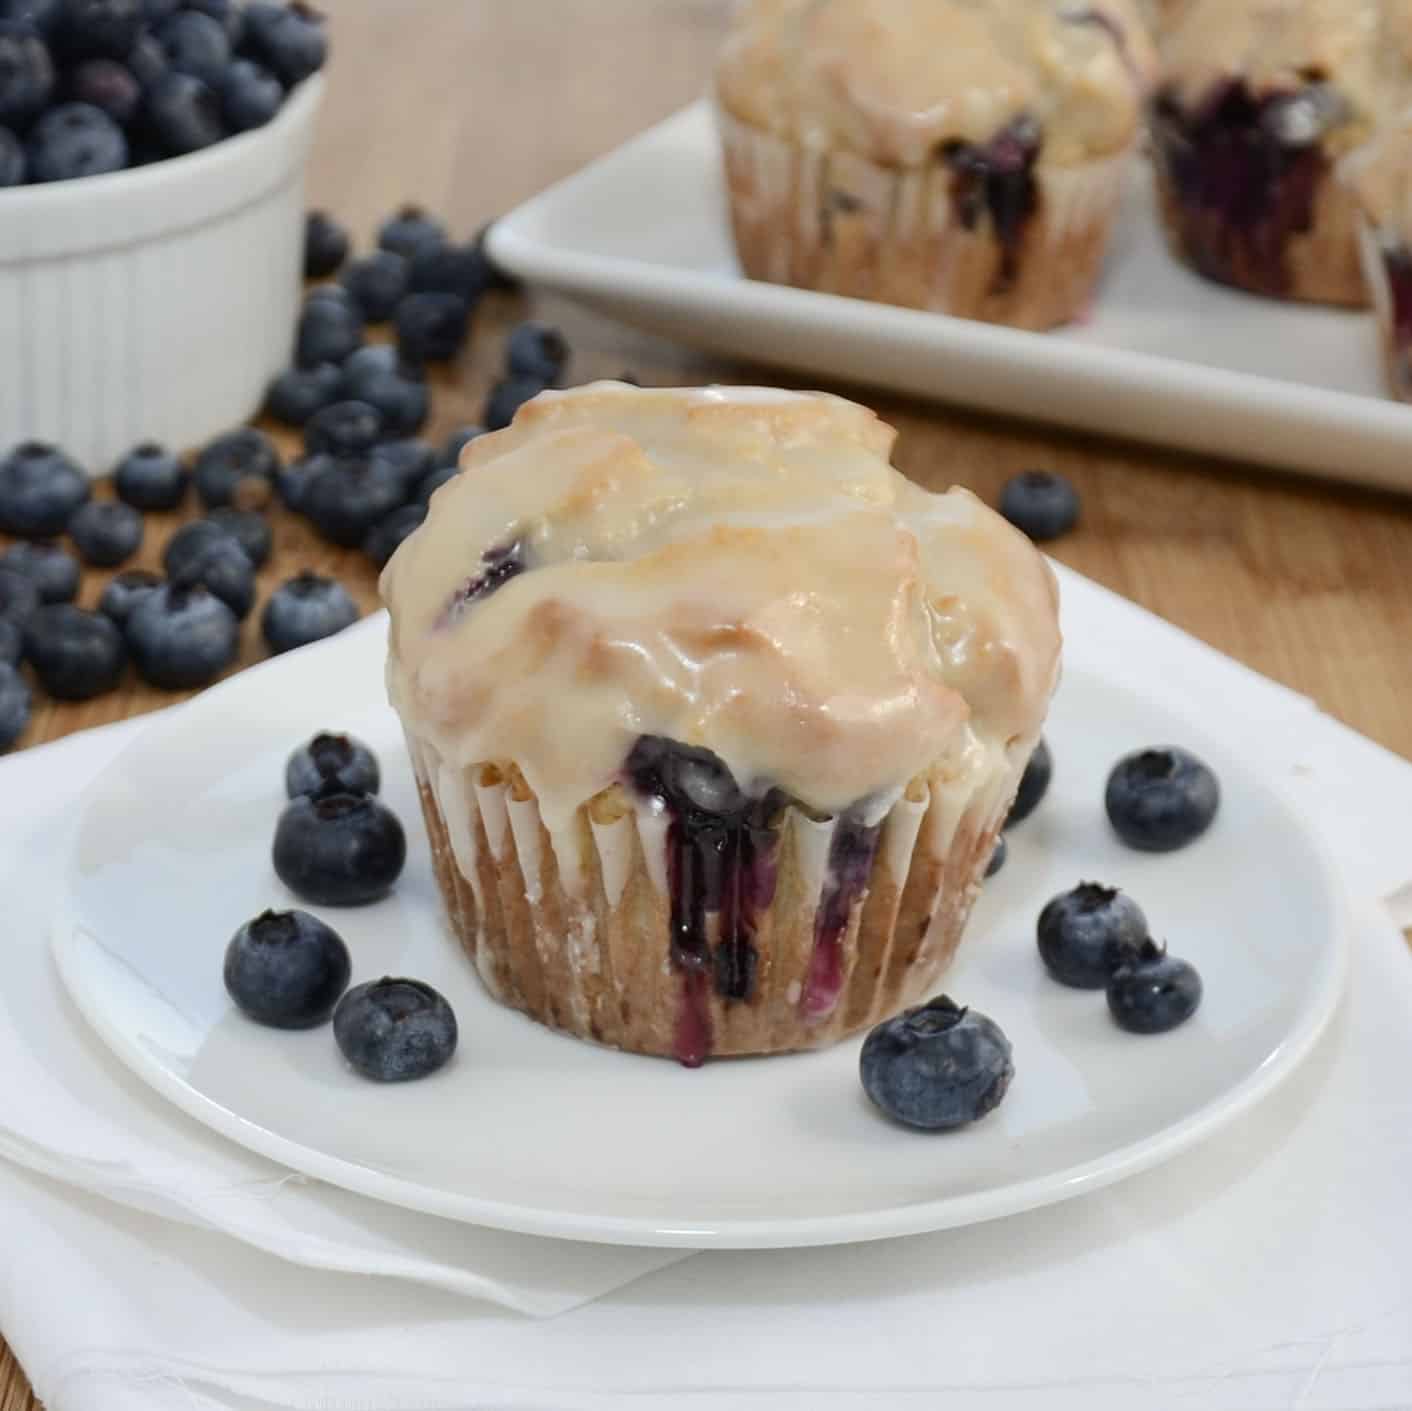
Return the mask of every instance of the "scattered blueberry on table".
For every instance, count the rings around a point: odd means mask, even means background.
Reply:
[[[292,752],[286,764],[285,785],[288,798],[317,795],[330,791],[352,794],[376,794],[380,786],[380,769],[375,755],[365,744],[348,735],[334,732],[320,732]]]
[[[130,569],[117,573],[105,587],[99,600],[98,609],[112,620],[118,627],[123,628],[138,602],[162,585],[164,581],[160,575],[144,569]]]
[[[408,294],[398,305],[395,314],[395,326],[399,349],[407,360],[413,363],[448,361],[460,352],[469,335],[471,306],[461,294],[437,291],[420,291]]]
[[[139,444],[118,463],[113,474],[114,488],[119,500],[141,511],[166,511],[178,508],[185,498],[190,481],[190,474],[179,458],[162,446],[150,441]]]
[[[878,1024],[865,1038],[860,1057],[860,1074],[866,1094],[882,1112],[905,1125],[926,1130],[948,1130],[968,1125],[992,1111],[1006,1095],[1014,1075],[1011,1044],[997,1024],[985,1015],[957,1005],[944,995]]]
[[[66,602],[42,605],[24,622],[24,655],[48,694],[59,700],[87,700],[114,688],[121,679],[129,657],[122,634],[107,615],[86,611]]]
[[[999,506],[1000,514],[1036,542],[1050,541],[1068,533],[1077,523],[1080,511],[1079,497],[1071,482],[1057,473],[1044,470],[1027,470],[1013,477],[1002,488]]]
[[[551,325],[534,321],[525,321],[514,327],[509,335],[506,352],[506,370],[512,376],[535,378],[547,387],[559,381],[567,367],[570,351],[568,343],[561,331]]]
[[[431,409],[430,390],[421,369],[402,360],[396,349],[388,345],[375,345],[362,348],[353,353],[344,365],[341,380],[341,395],[372,407],[381,419],[380,436],[392,440],[413,436],[425,425]]]
[[[23,634],[19,624],[7,618],[0,617],[0,664],[14,666],[20,661],[23,650]]]
[[[402,477],[392,465],[374,456],[336,460],[311,477],[303,492],[300,510],[329,542],[348,547],[360,547],[371,531],[406,501],[406,491]]]
[[[320,409],[306,424],[304,430],[304,445],[308,454],[326,453],[336,457],[352,457],[371,450],[383,436],[382,417],[373,406],[359,400],[342,400]]]
[[[334,1033],[339,1049],[352,1068],[363,1076],[378,1082],[401,1082],[423,1078],[444,1067],[456,1050],[459,1036],[457,1022],[449,1004],[434,988],[422,982],[403,978],[385,977],[353,987],[340,1001],[334,1013]]]
[[[141,546],[144,534],[143,518],[139,511],[119,500],[99,500],[93,499],[80,506],[70,520],[68,528],[69,536],[85,563],[100,567],[116,567],[136,554]]]
[[[488,430],[493,431],[502,429],[510,424],[520,407],[546,389],[546,384],[534,377],[512,375],[501,379],[494,385],[487,399],[483,414],[483,422]]]
[[[41,603],[39,587],[31,577],[5,565],[0,556],[0,619],[22,624]]]
[[[229,531],[209,521],[194,521],[181,529],[168,544],[164,557],[164,566],[172,583],[185,588],[202,587],[219,599],[239,619],[246,617],[254,606],[257,589],[254,565],[240,543]]]
[[[347,259],[351,244],[347,230],[326,211],[312,210],[306,214],[304,253],[304,272],[307,278],[322,279],[334,274]]]
[[[390,465],[402,482],[406,498],[410,500],[415,497],[416,489],[438,461],[437,453],[428,443],[412,437],[400,437],[380,443],[371,451],[371,457]]]
[[[312,903],[329,906],[356,906],[371,903],[387,895],[401,873],[406,859],[406,837],[397,816],[373,795],[321,793],[317,799],[302,795],[290,801],[280,814],[271,851],[275,873],[297,896]]]
[[[382,223],[377,234],[377,244],[379,248],[410,259],[422,250],[435,248],[445,243],[448,237],[445,227],[434,217],[416,205],[406,205]]]
[[[223,974],[226,991],[242,1013],[259,1024],[284,1029],[308,1029],[329,1021],[351,978],[352,964],[347,945],[330,926],[308,913],[298,909],[278,912],[269,909],[240,926],[225,951]]]
[[[369,530],[362,544],[363,551],[376,568],[382,569],[402,542],[424,523],[428,506],[419,502],[399,507]]]
[[[213,439],[198,453],[193,468],[193,477],[199,498],[207,509],[230,505],[245,508],[258,508],[269,501],[280,464],[280,456],[272,440],[263,432],[253,427],[241,427]]]
[[[137,672],[146,683],[166,690],[185,690],[210,684],[236,659],[239,649],[239,619],[221,599],[200,584],[168,583],[143,595],[131,606],[123,630]]]
[[[361,310],[349,294],[339,286],[319,286],[305,300],[296,329],[295,354],[297,366],[308,368],[324,363],[342,364],[364,342],[364,324]]]
[[[392,318],[399,303],[409,290],[409,263],[405,257],[388,250],[377,250],[345,264],[339,275],[340,282],[360,308],[367,323],[382,323]]]
[[[91,496],[91,486],[82,469],[55,446],[31,439],[16,446],[0,462],[0,531],[23,538],[50,538],[63,533],[74,511]]]
[[[303,426],[316,412],[338,400],[342,394],[343,372],[336,362],[320,362],[308,367],[292,367],[277,375],[267,390],[265,409],[272,418],[291,426]]]
[[[1220,786],[1214,771],[1191,752],[1178,747],[1157,747],[1133,752],[1117,762],[1109,776],[1105,792],[1105,810],[1116,835],[1130,847],[1147,852],[1169,852],[1185,847],[1207,831],[1219,810]]]
[[[253,510],[245,510],[227,506],[210,511],[205,520],[236,540],[256,570],[268,562],[273,548],[273,533],[269,522],[265,515]]]
[[[1165,949],[1148,938],[1136,955],[1112,975],[1107,985],[1107,1001],[1110,1014],[1120,1027],[1132,1033],[1151,1034],[1166,1032],[1180,1025],[1193,1015],[1201,1002],[1203,990],[1201,979],[1195,968],[1187,962],[1168,955]]]
[[[1148,922],[1137,902],[1118,889],[1087,882],[1051,899],[1041,911],[1036,928],[1037,945],[1043,963],[1053,978],[1073,988],[1103,989],[1115,971],[1136,957],[1148,935]]]
[[[333,635],[356,622],[359,616],[356,604],[343,586],[330,578],[305,571],[278,587],[266,604],[261,620],[262,633],[271,651],[278,654]]]
[[[28,578],[35,585],[41,602],[47,604],[72,602],[77,596],[81,580],[81,568],[77,560],[57,543],[45,540],[19,541],[0,554],[0,567]]]
[[[1037,808],[1047,792],[1052,779],[1053,769],[1052,754],[1046,740],[1041,738],[1028,760],[1006,821],[1007,828],[1024,820]]]

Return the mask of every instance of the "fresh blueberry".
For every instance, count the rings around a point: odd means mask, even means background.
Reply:
[[[191,476],[178,457],[156,443],[144,442],[133,449],[119,462],[114,472],[114,487],[119,499],[139,510],[146,511],[163,511],[177,508],[185,497]]]
[[[47,37],[55,32],[61,18],[62,0],[0,0],[0,19],[21,22]]]
[[[219,21],[195,9],[183,8],[163,23],[156,31],[156,36],[164,51],[171,70],[198,78],[214,89],[218,88],[231,62],[232,50],[225,29]]]
[[[15,447],[0,463],[0,531],[22,537],[43,538],[62,533],[75,510],[90,497],[91,487],[83,471],[52,445],[28,440]]]
[[[113,689],[121,679],[128,658],[122,634],[109,617],[77,608],[68,602],[41,606],[24,624],[25,656],[50,695],[60,700],[85,700]]]
[[[0,556],[0,567],[23,575],[35,583],[42,604],[56,604],[72,602],[78,594],[81,578],[80,565],[74,557],[56,543],[49,541],[27,541],[14,544]]]
[[[443,1067],[454,1054],[458,1040],[458,1027],[452,1008],[436,990],[422,982],[404,978],[385,977],[350,989],[334,1013],[334,1036],[344,1058],[360,1075],[378,1082],[405,1082],[426,1077]]]
[[[398,305],[395,322],[398,345],[404,358],[414,363],[451,360],[459,353],[469,333],[471,309],[460,295],[438,292],[409,293]]]
[[[1180,1025],[1196,1011],[1202,998],[1203,986],[1198,972],[1189,963],[1168,955],[1165,949],[1148,938],[1136,956],[1108,979],[1107,1000],[1110,1013],[1121,1028],[1133,1033],[1150,1034],[1165,1032]]]
[[[481,253],[470,245],[439,244],[418,250],[410,259],[408,287],[410,292],[434,292],[454,294],[465,300],[469,306],[474,306],[492,283],[493,277]]]
[[[359,615],[356,604],[343,586],[334,580],[305,571],[278,587],[266,603],[261,622],[263,635],[272,652],[281,653],[333,635],[356,622]]]
[[[482,426],[474,424],[463,424],[451,432],[441,446],[437,464],[458,468],[462,451],[472,441],[486,434],[486,429]]]
[[[207,685],[237,658],[239,647],[239,621],[228,606],[203,586],[168,583],[149,592],[133,605],[125,625],[125,635],[138,673],[147,683],[166,690],[182,690]]]
[[[993,1110],[1004,1097],[1014,1075],[1011,1044],[993,1020],[970,1009],[958,1006],[945,994],[876,1026],[866,1037],[860,1056],[860,1073],[866,1094],[885,1114],[909,1126],[930,1130],[948,1130],[969,1124]]]
[[[436,463],[436,454],[426,442],[412,438],[401,438],[380,443],[370,454],[372,458],[390,465],[402,481],[406,498],[411,499],[423,479]]]
[[[1008,857],[1008,844],[1005,836],[1002,832],[997,838],[984,874],[986,878],[992,877],[1002,869]]]
[[[301,795],[290,802],[279,817],[272,849],[273,866],[281,881],[303,899],[326,906],[352,906],[373,902],[387,895],[403,869],[406,855],[405,835],[398,818],[372,795],[325,793],[316,799]]]
[[[1072,484],[1063,475],[1043,470],[1028,470],[1013,477],[1003,486],[999,507],[1002,515],[1034,541],[1041,542],[1058,538],[1072,529],[1077,522],[1080,510],[1079,498]]]
[[[1162,747],[1135,752],[1118,761],[1109,776],[1105,793],[1105,806],[1111,826],[1123,842],[1141,851],[1166,852],[1182,848],[1206,832],[1217,814],[1220,800],[1219,784],[1213,771],[1192,753],[1179,747]]]
[[[272,530],[268,519],[258,512],[227,507],[222,507],[210,512],[207,521],[218,526],[236,540],[256,570],[268,562],[273,546]]]
[[[306,217],[304,255],[304,272],[307,278],[324,278],[336,272],[348,256],[350,245],[348,232],[326,212],[321,210],[310,210]]]
[[[302,796],[314,797],[330,792],[353,794],[377,794],[380,786],[380,770],[375,756],[365,744],[345,734],[321,732],[296,749],[288,758],[285,774],[286,795],[291,799]]]
[[[518,278],[495,263],[488,250],[488,238],[494,222],[488,222],[477,231],[472,243],[474,247],[483,257],[491,277],[491,288],[506,292],[515,292],[521,287]]]
[[[328,362],[341,365],[363,342],[363,322],[361,312],[350,296],[340,288],[331,288],[326,292],[319,290],[307,298],[300,316],[296,337],[296,363],[305,368]]]
[[[0,124],[22,129],[46,107],[54,91],[55,75],[50,53],[42,37],[28,23],[0,19]]]
[[[113,59],[89,59],[80,64],[66,74],[65,91],[69,99],[97,107],[120,126],[125,127],[132,122],[141,102],[142,90],[139,81],[127,66]]]
[[[12,622],[21,626],[41,603],[39,586],[31,577],[8,567],[0,559],[0,620]]]
[[[254,605],[256,594],[255,568],[239,541],[217,526],[218,534],[208,544],[189,555],[183,553],[180,567],[173,567],[170,557],[167,562],[169,576],[174,584],[183,587],[203,587],[223,602],[238,619],[243,619]],[[197,526],[193,524],[184,527],[189,530]]]
[[[545,384],[538,379],[520,376],[511,376],[498,381],[493,388],[486,402],[483,415],[484,424],[491,431],[499,430],[511,424],[519,408],[545,390]]]
[[[23,633],[20,624],[0,616],[0,664],[16,666],[23,655]]]
[[[460,469],[454,463],[433,468],[421,481],[416,488],[415,497],[418,502],[424,505],[428,505],[435,491],[450,480],[456,477]]]
[[[1006,822],[1006,827],[1012,826],[1028,817],[1043,799],[1050,785],[1053,769],[1051,753],[1046,741],[1042,737],[1028,760]]]
[[[327,56],[328,45],[324,17],[307,5],[296,0],[293,4],[253,3],[246,6],[244,44],[249,53],[275,72],[289,86],[297,84],[321,68]]]
[[[244,36],[244,10],[240,0],[184,0],[184,8],[201,12],[219,22],[233,51],[239,47]]]
[[[32,706],[32,697],[30,689],[23,677],[14,666],[0,661],[0,752],[9,749],[25,730],[29,722]]]
[[[145,93],[168,69],[165,52],[153,34],[145,33],[140,36],[123,62]]]
[[[67,103],[51,109],[34,123],[27,141],[27,158],[30,180],[39,183],[70,180],[121,170],[128,165],[128,145],[122,129],[102,110],[86,103]]]
[[[241,926],[226,947],[223,970],[225,989],[242,1013],[258,1023],[282,1029],[306,1029],[328,1022],[351,977],[351,959],[345,943],[330,927],[305,911],[267,911]]]
[[[235,59],[219,80],[218,91],[227,128],[233,132],[242,132],[261,127],[273,119],[283,103],[285,92],[280,80],[268,70],[252,60]]]
[[[304,429],[305,452],[312,454],[323,452],[337,457],[357,455],[368,451],[378,443],[382,433],[382,419],[376,408],[358,400],[343,400],[325,407],[310,418]]]
[[[569,346],[560,329],[544,323],[528,321],[518,324],[511,332],[507,343],[506,360],[507,371],[512,375],[536,379],[545,386],[553,385],[561,378],[567,366],[570,353]]]
[[[92,57],[125,58],[138,37],[144,18],[140,0],[63,0],[56,31],[56,39],[64,54],[71,60]]]
[[[1119,890],[1094,883],[1081,883],[1077,888],[1052,898],[1041,911],[1037,925],[1037,942],[1040,955],[1049,973],[1063,984],[1077,988],[1096,989],[1105,987],[1112,973],[1135,956],[1148,935],[1147,921],[1141,909],[1129,896]]]
[[[301,511],[309,482],[318,472],[336,463],[335,458],[323,453],[295,459],[277,473],[276,486],[280,500],[288,508],[295,511]]]
[[[161,576],[147,570],[134,569],[123,571],[115,575],[103,590],[97,609],[120,627],[124,627],[137,603],[164,584]]]
[[[226,136],[219,97],[214,89],[194,75],[168,71],[160,76],[147,93],[144,109],[147,126],[160,149],[169,155],[182,155],[212,146]]]
[[[158,25],[172,14],[182,7],[184,0],[142,0],[142,9],[145,22],[150,26]]]
[[[230,529],[208,517],[183,524],[169,539],[163,551],[163,566],[169,577],[180,578],[196,565],[214,543],[231,541],[234,537]]]
[[[8,127],[0,126],[0,189],[18,186],[24,183],[27,173],[27,163],[23,144]]]
[[[80,507],[70,520],[69,534],[83,561],[97,567],[114,567],[132,557],[141,546],[144,529],[142,514],[131,506],[116,500],[90,500]]]
[[[405,502],[405,488],[402,478],[389,464],[375,457],[337,460],[314,475],[306,486],[301,502],[301,510],[323,536],[332,542],[347,547],[360,547],[371,529]]]
[[[395,349],[387,344],[361,348],[344,363],[342,383],[343,395],[372,406],[381,416],[383,436],[402,437],[412,435],[424,425],[430,410],[429,390],[420,368],[401,363]]]
[[[401,256],[387,250],[379,250],[346,265],[338,278],[359,305],[367,321],[375,323],[384,322],[392,317],[398,303],[408,291],[408,262]]]
[[[265,411],[277,420],[293,426],[302,426],[318,411],[338,399],[341,387],[341,371],[337,364],[326,362],[307,368],[292,367],[279,374],[270,384],[266,396]]]
[[[406,205],[381,225],[378,232],[378,247],[409,259],[423,250],[435,248],[446,242],[446,231],[440,222],[416,205]]]
[[[421,503],[412,503],[395,510],[371,529],[363,541],[363,550],[379,569],[383,567],[403,541],[413,533],[425,521],[427,506]]]
[[[207,509],[231,505],[241,508],[259,508],[268,503],[280,464],[278,452],[269,437],[255,427],[241,427],[216,438],[205,446],[196,458],[193,471],[197,494]]]

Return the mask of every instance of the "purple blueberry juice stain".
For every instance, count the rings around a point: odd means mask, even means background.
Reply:
[[[830,846],[825,883],[816,913],[814,942],[809,971],[800,999],[800,1010],[805,1020],[824,1020],[834,1012],[844,986],[844,939],[853,907],[867,888],[881,825],[866,825],[856,818],[844,815],[839,818]]]
[[[995,286],[996,293],[1011,287],[1018,272],[1019,249],[1030,220],[1038,210],[1039,196],[1034,170],[1042,145],[1042,131],[1035,120],[1023,114],[1010,122],[983,145],[956,140],[945,143],[940,154],[952,171],[951,198],[958,219],[966,230],[975,230],[984,215],[988,215],[1002,255]]]
[[[436,622],[438,631],[453,626],[471,605],[488,597],[514,578],[527,570],[527,554],[523,539],[517,538],[506,543],[492,546],[481,555],[482,568],[457,588],[443,608]]]

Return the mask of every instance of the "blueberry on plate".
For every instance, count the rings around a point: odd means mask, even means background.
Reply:
[[[380,786],[380,770],[375,756],[365,744],[346,734],[321,732],[300,746],[290,755],[286,765],[285,782],[288,797],[315,796],[328,792],[355,794],[377,794]]]
[[[446,231],[440,222],[416,205],[405,205],[380,226],[377,239],[378,247],[409,259],[423,250],[435,248],[446,242]]]
[[[226,135],[220,100],[216,90],[195,75],[169,71],[162,74],[148,90],[144,107],[145,126],[160,150],[168,155],[183,155],[210,147],[223,139]]]
[[[13,448],[0,462],[0,531],[26,538],[46,538],[62,533],[75,510],[91,496],[91,487],[85,474],[77,465],[52,445],[36,441],[26,441]]]
[[[342,380],[341,370],[337,364],[325,362],[306,368],[292,367],[277,375],[271,382],[267,390],[264,410],[267,414],[288,425],[301,427],[318,411],[339,399]]]
[[[437,462],[437,457],[432,447],[425,442],[418,439],[407,437],[382,442],[372,450],[369,457],[388,465],[397,473],[402,482],[406,497],[410,499],[415,495],[417,488]]]
[[[362,546],[365,553],[377,568],[382,568],[405,539],[411,535],[425,520],[427,507],[424,503],[416,502],[396,509],[371,529],[365,538]]]
[[[1032,813],[1047,793],[1052,777],[1052,756],[1046,741],[1042,737],[1028,760],[1006,822],[1006,828],[1022,821]]]
[[[210,511],[205,522],[215,525],[236,540],[254,567],[258,569],[267,562],[271,554],[273,537],[269,521],[264,515],[252,510],[244,510],[228,506]]]
[[[1037,921],[1037,942],[1040,956],[1051,976],[1066,985],[1077,988],[1096,989],[1105,987],[1114,972],[1137,955],[1148,934],[1147,920],[1138,904],[1120,890],[1093,883],[1081,883],[1078,887],[1053,897],[1042,910]]]
[[[1165,1032],[1179,1026],[1197,1010],[1202,997],[1203,987],[1198,971],[1187,962],[1168,955],[1165,948],[1148,939],[1134,958],[1112,975],[1107,986],[1107,1002],[1111,1015],[1120,1027],[1132,1033],[1151,1034]]]
[[[185,497],[191,476],[177,456],[154,442],[143,442],[123,457],[114,470],[114,487],[119,499],[141,511],[164,511],[177,508]]]
[[[307,278],[324,278],[336,272],[348,256],[350,243],[347,231],[326,212],[321,210],[310,210],[306,217],[304,253],[304,273]]]
[[[360,547],[370,531],[406,500],[403,479],[391,465],[375,457],[336,460],[313,476],[305,487],[301,502],[301,510],[324,538],[346,547]]]
[[[1002,489],[999,508],[1005,518],[1036,542],[1053,540],[1070,531],[1077,522],[1080,510],[1079,496],[1070,481],[1057,473],[1041,470],[1029,470],[1012,477]]]
[[[32,708],[32,694],[28,685],[17,669],[9,663],[0,662],[0,751],[8,750],[20,736],[28,725]]]
[[[1005,836],[1002,832],[997,838],[984,874],[986,878],[992,877],[1002,869],[1008,857],[1008,844]]]
[[[69,534],[83,561],[97,567],[115,567],[135,555],[143,542],[144,524],[141,512],[118,500],[89,500],[76,511],[69,523]]]
[[[271,855],[277,876],[298,896],[316,904],[331,906],[356,906],[373,902],[387,895],[403,870],[406,854],[405,836],[398,818],[372,795],[326,793],[315,799],[303,795],[290,801],[279,817]]]
[[[278,587],[267,601],[261,620],[262,632],[271,651],[278,654],[331,636],[356,622],[359,615],[357,605],[342,585],[332,579],[305,571]]]
[[[387,250],[378,250],[347,264],[338,278],[359,306],[366,320],[372,323],[384,322],[392,317],[397,305],[408,291],[408,263],[404,257]]]
[[[25,541],[14,544],[0,556],[0,566],[23,575],[32,581],[37,589],[42,604],[56,604],[72,602],[78,595],[81,579],[81,570],[78,561],[58,544],[48,541]]]
[[[398,346],[404,358],[416,364],[431,361],[448,361],[459,353],[469,334],[471,306],[458,294],[428,291],[409,294],[398,304],[395,319]]]
[[[139,34],[144,17],[140,0],[63,0],[55,32],[55,44],[69,61],[91,56],[122,58],[130,51]]]
[[[520,407],[547,389],[544,383],[537,378],[518,376],[511,376],[498,381],[492,389],[484,408],[483,421],[489,431],[499,430],[511,424]]]
[[[537,379],[546,387],[559,381],[568,364],[570,352],[568,342],[558,328],[537,321],[525,321],[513,328],[507,341],[506,360],[507,371],[512,375]]]
[[[0,126],[0,189],[18,186],[25,182],[27,174],[27,163],[24,148],[18,137],[8,127]]]
[[[237,658],[239,647],[239,620],[227,605],[203,586],[167,583],[142,596],[132,607],[125,624],[125,634],[138,675],[147,683],[166,690],[184,690],[209,684]]]
[[[429,391],[420,368],[402,363],[395,348],[389,345],[363,347],[349,357],[342,369],[342,391],[344,396],[372,406],[381,418],[383,436],[393,438],[409,437],[424,425],[430,410]]]
[[[1220,800],[1219,783],[1213,771],[1195,755],[1180,747],[1160,747],[1131,753],[1118,762],[1109,775],[1105,793],[1105,807],[1110,823],[1121,840],[1135,849],[1152,852],[1174,851],[1192,842],[1207,830],[1217,814]]]
[[[418,251],[409,261],[409,292],[436,292],[456,294],[473,307],[492,282],[492,275],[481,253],[471,246],[445,244]]]
[[[382,419],[377,409],[365,402],[354,400],[341,400],[321,409],[304,426],[304,442],[306,451],[311,454],[323,452],[338,457],[356,456],[369,450],[382,438]]]
[[[138,111],[142,96],[141,84],[129,68],[115,59],[93,58],[82,62],[67,73],[65,80],[65,93],[70,100],[89,104],[99,109],[122,128],[130,124]]]
[[[452,1008],[438,992],[423,982],[404,978],[385,977],[352,988],[339,1003],[334,1015],[334,1036],[340,1050],[349,1065],[362,1076],[378,1082],[402,1082],[426,1077],[443,1067],[454,1054],[458,1040],[458,1027]]]
[[[463,424],[451,432],[440,447],[437,464],[454,468],[459,466],[460,456],[466,445],[487,433],[485,427],[475,424]]]
[[[351,957],[341,937],[321,920],[301,910],[279,911],[267,910],[238,929],[226,948],[223,970],[226,991],[242,1013],[258,1023],[282,1029],[306,1029],[328,1022],[351,977]]]
[[[308,484],[319,471],[338,464],[333,456],[322,454],[300,457],[281,468],[276,477],[276,488],[280,501],[288,508],[295,511],[301,511]]]
[[[280,463],[278,452],[269,437],[258,429],[246,426],[227,432],[208,443],[197,456],[193,470],[197,493],[203,505],[208,509],[231,505],[242,508],[258,508],[268,502]]]
[[[235,59],[221,77],[217,86],[226,127],[232,132],[243,132],[258,128],[272,120],[282,106],[285,91],[279,79],[267,69],[252,60]]]
[[[162,23],[155,32],[157,40],[162,47],[170,70],[198,78],[214,89],[218,88],[231,62],[232,52],[229,38],[222,24],[208,15],[188,7],[180,10]]]
[[[11,666],[18,665],[23,653],[23,631],[18,623],[0,616],[0,664]]]
[[[454,464],[445,464],[434,468],[420,481],[415,492],[416,501],[424,505],[428,505],[433,494],[444,484],[459,475],[459,467]]]
[[[129,569],[116,574],[105,587],[99,601],[98,610],[120,627],[124,627],[137,603],[162,585],[164,581],[160,575],[143,569]]]
[[[44,109],[51,99],[55,85],[55,72],[49,50],[40,34],[23,22],[7,18],[0,21],[0,123],[7,127],[22,128]]]
[[[5,565],[0,557],[0,620],[9,621],[21,625],[41,603],[39,586],[31,577]]]
[[[128,658],[122,634],[108,617],[80,609],[68,603],[42,605],[24,624],[25,656],[50,695],[60,700],[85,700],[107,692],[119,684]]]
[[[867,1036],[860,1055],[861,1080],[868,1096],[885,1114],[906,1125],[929,1130],[947,1130],[966,1125],[991,1112],[1004,1097],[1014,1075],[1011,1044],[994,1021],[975,1011],[958,1006],[945,994],[877,1025]]]
[[[309,368],[325,362],[341,365],[363,342],[364,325],[361,311],[349,295],[339,287],[315,290],[305,301],[296,331],[296,361],[299,366]]]
[[[297,84],[321,68],[327,56],[328,46],[324,16],[299,0],[287,5],[257,1],[245,7],[244,48],[277,74],[288,85]]]

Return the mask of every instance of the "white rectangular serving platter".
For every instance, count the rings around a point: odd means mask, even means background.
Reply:
[[[704,101],[688,108],[534,198],[497,223],[490,240],[493,256],[516,274],[650,332],[750,360],[1018,417],[1406,492],[1412,491],[1412,409],[1386,397],[1373,315],[1260,299],[1204,281],[1170,257],[1157,226],[1146,169],[1137,170],[1092,313],[1083,324],[1045,335],[748,280],[739,271],[730,238],[712,113]]]

